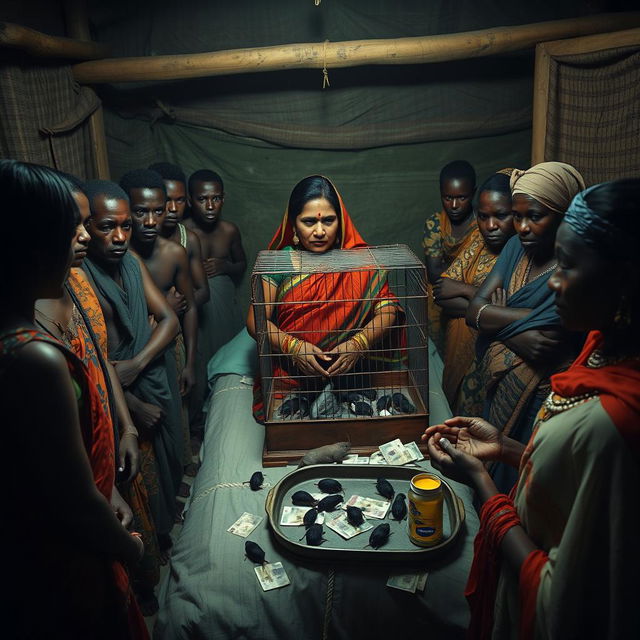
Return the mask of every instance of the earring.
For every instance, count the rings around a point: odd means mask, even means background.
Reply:
[[[298,245],[300,241],[297,235],[297,233],[295,229],[293,231],[293,239],[292,239],[294,246],[298,246]]]

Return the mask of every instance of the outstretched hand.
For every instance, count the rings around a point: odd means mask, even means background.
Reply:
[[[430,458],[431,465],[437,470],[450,479],[473,486],[476,484],[476,479],[487,472],[482,462],[477,458],[458,449],[445,437],[438,433],[427,439],[427,446]]]
[[[447,420],[442,424],[431,426],[427,428],[421,438],[423,442],[427,442],[436,435],[445,438],[455,446],[459,451],[483,461],[493,461],[501,458],[503,447],[503,441],[502,434],[492,425],[482,418],[458,416]]]

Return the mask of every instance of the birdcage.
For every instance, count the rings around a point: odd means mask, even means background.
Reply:
[[[311,448],[345,440],[352,444],[352,452],[368,456],[382,443],[399,437],[404,442],[418,439],[427,424],[428,406],[428,365],[426,272],[423,264],[406,245],[390,245],[317,253],[295,250],[263,251],[258,254],[251,280],[259,361],[262,417],[266,428],[264,462],[272,465],[289,463]]]

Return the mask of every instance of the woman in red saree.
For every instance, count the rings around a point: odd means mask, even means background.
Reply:
[[[551,376],[551,392],[541,407],[527,448],[480,418],[455,418],[425,431],[432,463],[448,476],[473,484],[481,505],[480,528],[474,547],[474,559],[466,590],[471,610],[470,638],[633,638],[640,632],[640,583],[637,576],[640,565],[638,490],[640,483],[640,263],[637,247],[640,237],[636,218],[640,202],[640,179],[629,179],[594,186],[575,196],[558,231],[555,246],[558,267],[548,281],[564,328],[590,332],[581,353],[568,370]],[[510,496],[498,492],[482,461],[497,460],[519,467],[519,479]]]
[[[37,330],[34,324],[35,299],[60,297],[72,257],[72,244],[78,213],[68,183],[51,169],[7,160],[0,160],[0,186],[4,195],[3,212],[29,225],[28,244],[14,243],[0,254],[0,262],[6,281],[3,288],[0,321],[0,405],[6,416],[5,450],[10,453],[2,467],[8,496],[19,496],[4,515],[3,535],[7,550],[4,567],[8,581],[2,600],[3,621],[10,637],[35,639],[53,637],[94,640],[148,638],[147,631],[129,586],[125,564],[136,564],[144,548],[139,538],[128,533],[118,520],[109,503],[115,475],[113,433],[97,389],[82,362],[55,339]]]
[[[272,353],[285,355],[274,360],[273,375],[281,385],[291,388],[318,389],[331,379],[348,374],[354,375],[358,361],[365,350],[369,360],[376,360],[388,368],[402,363],[404,356],[402,336],[392,329],[401,311],[397,300],[389,290],[384,270],[313,273],[275,273],[263,277],[263,289],[267,334]],[[367,246],[355,227],[337,190],[327,178],[317,175],[305,178],[294,187],[282,221],[269,245],[269,250],[291,251],[291,262],[294,267],[298,250],[322,254],[334,249],[355,249]],[[265,419],[260,388],[258,383],[254,405],[254,414],[259,421]],[[247,323],[248,332],[256,339],[255,313],[251,308]]]

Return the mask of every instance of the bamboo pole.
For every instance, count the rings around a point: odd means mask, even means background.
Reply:
[[[110,173],[104,124],[103,110],[101,106],[89,116],[89,132],[91,140],[96,174],[97,178],[106,180],[110,179]],[[75,38],[87,41],[91,40],[86,4],[86,0],[65,0],[64,7],[67,32]]]
[[[532,143],[531,160],[532,166],[544,161],[544,154],[546,139],[548,105],[550,72],[550,66],[553,60],[549,55],[544,42],[536,46],[533,97],[532,132]]]
[[[48,35],[26,27],[6,22],[0,22],[0,47],[20,50],[37,57],[74,59],[79,60],[92,60],[102,58],[109,54],[109,47],[98,43]]]
[[[415,64],[439,62],[501,54],[534,47],[538,42],[624,29],[640,24],[640,11],[626,13],[606,14],[508,27],[503,27],[444,35],[392,39],[360,40],[331,43],[308,43],[241,49],[205,53],[109,59],[75,64],[73,70],[75,79],[82,84],[175,80],[189,78],[303,68],[336,68],[366,65]]]

